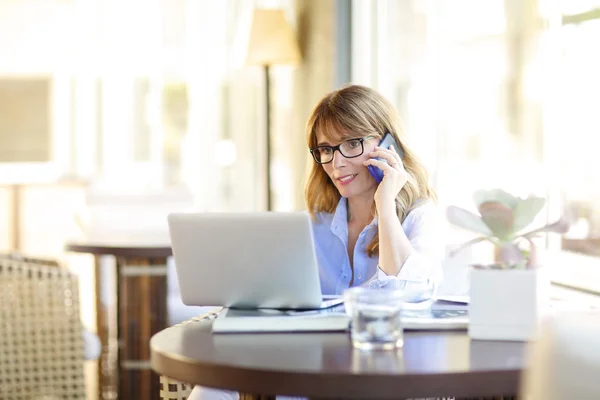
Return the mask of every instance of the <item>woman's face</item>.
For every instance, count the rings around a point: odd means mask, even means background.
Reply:
[[[364,152],[359,156],[352,158],[347,158],[342,155],[339,150],[333,150],[333,161],[321,165],[338,190],[341,196],[348,198],[363,195],[369,192],[373,194],[377,188],[377,183],[363,162],[370,158],[369,153],[373,151],[379,140],[378,138],[365,138],[363,142]],[[341,135],[336,135],[339,139],[332,143],[320,132],[316,135],[317,141],[317,146],[336,146],[348,139],[341,139]]]

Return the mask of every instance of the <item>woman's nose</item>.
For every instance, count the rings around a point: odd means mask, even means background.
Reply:
[[[337,168],[338,168],[345,165],[346,162],[346,158],[343,156],[339,150],[335,150],[333,155],[333,159],[332,163],[336,169]]]

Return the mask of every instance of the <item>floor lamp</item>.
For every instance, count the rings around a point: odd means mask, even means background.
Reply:
[[[254,9],[249,45],[247,54],[246,65],[261,65],[264,69],[265,82],[266,140],[266,199],[268,212],[273,209],[273,200],[271,186],[271,126],[270,77],[269,70],[272,65],[296,64],[301,60],[300,53],[293,28],[287,23],[283,10],[277,9]]]

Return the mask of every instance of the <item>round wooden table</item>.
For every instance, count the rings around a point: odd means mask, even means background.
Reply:
[[[492,397],[516,395],[519,389],[519,381],[523,363],[524,343],[516,342],[470,341],[466,331],[437,331],[405,332],[405,346],[397,351],[367,352],[353,349],[348,333],[226,334],[211,334],[211,321],[197,321],[168,328],[154,335],[151,340],[151,364],[156,372],[182,382],[238,391],[247,394],[304,396],[313,398],[392,399],[454,396],[459,397]]]
[[[113,241],[81,242],[70,242],[65,245],[65,251],[93,254],[95,259],[96,291],[97,329],[102,345],[102,353],[99,361],[98,378],[99,399],[159,399],[159,378],[150,368],[150,350],[148,344],[151,336],[167,326],[167,258],[173,254],[169,243],[135,241],[115,237]],[[116,270],[101,262],[102,256],[114,256],[116,261]]]

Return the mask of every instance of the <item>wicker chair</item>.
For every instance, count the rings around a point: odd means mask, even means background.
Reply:
[[[160,376],[160,395],[161,399],[166,400],[186,400],[190,394],[193,388],[193,385],[186,384],[169,378],[165,376]]]
[[[57,261],[52,259],[38,258],[33,258],[23,254],[19,252],[13,252],[9,253],[0,253],[0,260],[5,260],[16,261],[20,262],[25,263],[55,267],[59,267],[61,265]]]
[[[192,385],[177,381],[161,375],[160,380],[161,387],[160,394],[162,400],[186,400],[192,391],[194,386]],[[241,393],[240,396],[240,400],[270,400],[275,398],[272,396],[265,396],[246,394]]]
[[[194,385],[189,384],[178,381],[165,376],[160,376],[160,398],[163,400],[186,400],[192,391],[194,386]],[[194,322],[213,319],[216,315],[214,312],[208,312],[197,317],[193,317],[173,326],[179,326]]]
[[[0,257],[0,399],[22,400],[39,399],[85,399],[86,395],[83,367],[84,353],[79,307],[79,292],[77,277],[65,269],[30,259],[12,259],[8,257]]]

